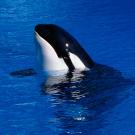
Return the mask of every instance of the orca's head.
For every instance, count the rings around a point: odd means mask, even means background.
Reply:
[[[37,48],[37,55],[39,60],[42,65],[43,69],[48,71],[63,70],[70,70],[79,69],[83,70],[91,67],[94,63],[88,55],[80,45],[75,38],[74,38],[67,32],[58,26],[53,24],[38,24],[35,28],[36,38],[39,44]]]

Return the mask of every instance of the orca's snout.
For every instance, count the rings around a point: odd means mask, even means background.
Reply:
[[[56,33],[57,30],[57,26],[52,24],[39,24],[35,26],[35,32],[39,34],[42,38],[46,39],[47,37],[51,37],[55,34],[53,33]]]
[[[42,31],[50,31],[57,26],[53,24],[39,24],[35,26],[35,31],[38,33]]]
[[[47,34],[48,32],[48,30],[45,24],[39,24],[35,26],[35,32],[39,34],[40,36],[44,38]]]
[[[35,26],[35,31],[37,32],[43,29],[45,26],[44,24],[39,24]]]

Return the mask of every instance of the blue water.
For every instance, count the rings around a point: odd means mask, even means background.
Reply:
[[[135,2],[131,0],[120,1],[110,0],[88,0],[90,1],[82,0],[75,1],[71,0],[26,0],[1,0],[0,3],[0,81],[0,135],[82,135],[134,135],[135,133],[135,79],[135,7]],[[108,66],[110,67],[102,66],[98,68],[98,72],[92,71],[91,73],[77,72],[58,77],[46,77],[37,71],[37,74],[25,77],[19,77],[11,76],[10,72],[23,69],[32,68],[36,67],[35,52],[35,47],[34,26],[39,23],[53,23],[61,26],[74,36],[87,51],[94,61]]]

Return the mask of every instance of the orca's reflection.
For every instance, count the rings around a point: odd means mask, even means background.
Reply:
[[[117,105],[123,101],[127,96],[127,91],[134,83],[133,81],[126,79],[123,78],[120,72],[110,67],[102,65],[96,65],[89,71],[78,71],[70,72],[63,76],[50,76],[42,86],[42,93],[51,95],[52,99],[50,99],[51,102],[56,111],[55,114],[57,121],[61,123],[57,128],[61,131],[61,135],[73,134],[76,135],[82,134],[85,135],[92,134],[97,135],[101,135],[100,130],[102,128],[107,124],[105,121],[106,116],[107,112],[111,110]]]

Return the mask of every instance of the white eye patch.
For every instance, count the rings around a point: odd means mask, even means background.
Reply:
[[[72,53],[69,53],[70,57],[71,60],[73,64],[76,69],[85,69],[86,68],[82,61],[81,61],[79,57]]]

